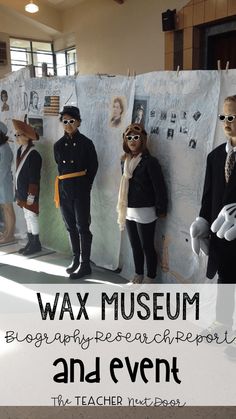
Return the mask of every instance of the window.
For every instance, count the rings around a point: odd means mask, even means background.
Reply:
[[[11,38],[10,41],[10,47],[11,61],[12,71],[15,71],[28,65],[33,65],[35,76],[38,77],[42,76],[42,63],[47,63],[47,71],[48,75],[55,75],[54,62],[54,58],[53,47],[52,43],[36,41]]]
[[[53,48],[51,43],[46,43],[33,41],[32,43],[33,57],[33,64],[35,68],[35,76],[40,77],[38,76],[42,76],[42,64],[45,63],[47,64],[47,74],[50,75],[54,75],[55,71],[54,72],[53,57]]]
[[[71,75],[75,75],[77,71],[77,66],[76,49],[73,47],[65,50],[56,52],[56,59],[57,75],[60,76]]]
[[[53,50],[53,44],[48,42],[41,42],[39,41],[10,38],[10,45],[11,63],[12,71],[15,71],[25,67],[28,65],[32,65],[34,70],[34,77],[42,77],[42,64],[47,63],[47,75],[53,75],[63,76],[68,75],[75,75],[77,71],[76,49],[73,47],[60,51],[55,54]]]

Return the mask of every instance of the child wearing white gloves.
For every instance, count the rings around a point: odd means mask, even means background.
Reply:
[[[236,149],[236,95],[227,97],[224,101],[223,112],[218,116],[222,123],[224,132],[227,138],[227,142],[222,144],[209,153],[207,160],[206,172],[201,207],[199,215],[190,227],[190,232],[193,251],[198,255],[201,249],[208,256],[207,277],[211,279],[218,273],[218,284],[236,284],[236,265],[235,261],[236,253],[236,167],[235,163]],[[217,294],[216,321],[208,330],[211,332],[223,331],[232,327],[233,323],[234,299],[234,293],[227,293],[228,287],[220,287],[221,291]]]

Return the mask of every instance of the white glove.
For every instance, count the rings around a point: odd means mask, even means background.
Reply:
[[[224,238],[229,241],[236,239],[236,203],[232,203],[232,204],[225,205],[218,215],[218,216],[211,226],[211,230],[215,233],[216,233],[219,238]]]
[[[31,194],[28,194],[27,201],[26,201],[29,206],[33,204],[34,202],[35,196]]]
[[[197,217],[195,221],[191,224],[190,229],[191,243],[192,249],[195,254],[199,255],[201,249],[205,255],[208,255],[209,251],[209,233],[210,231],[209,224],[205,219],[201,217]]]

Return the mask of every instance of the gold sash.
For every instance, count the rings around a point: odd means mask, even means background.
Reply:
[[[60,205],[59,188],[59,180],[61,180],[73,178],[83,176],[87,175],[86,174],[86,170],[83,171],[70,173],[62,175],[57,176],[55,180],[54,198],[54,201],[57,209]]]

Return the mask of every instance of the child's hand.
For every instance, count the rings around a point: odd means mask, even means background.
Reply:
[[[28,206],[31,206],[34,202],[35,196],[31,194],[29,194],[27,198],[27,202],[26,200]]]
[[[232,204],[225,205],[218,215],[218,216],[211,226],[211,230],[215,233],[216,233],[219,238],[224,238],[229,241],[236,239],[236,203],[232,203]]]

